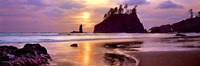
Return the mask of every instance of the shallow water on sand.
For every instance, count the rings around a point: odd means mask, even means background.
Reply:
[[[51,56],[53,60],[54,61],[51,61],[49,66],[110,66],[110,65],[106,63],[104,57],[105,53],[110,53],[114,51],[104,48],[104,43],[111,42],[116,42],[123,41],[121,40],[96,40],[94,41],[79,41],[63,42],[49,42],[39,43],[43,46],[48,50],[48,52]],[[5,45],[10,45],[15,46],[20,48],[24,46],[24,44],[7,44]],[[70,47],[71,44],[73,44],[76,43],[78,44],[78,47]],[[132,40],[122,40],[124,41],[130,41]],[[6,44],[1,44],[4,45]]]
[[[40,42],[41,45],[47,48],[48,52],[51,56],[53,60],[53,61],[50,62],[49,66],[137,66],[137,64],[141,66],[168,66],[167,63],[163,63],[166,61],[172,64],[170,66],[187,66],[187,64],[196,64],[192,66],[199,66],[198,62],[200,62],[200,57],[198,54],[200,50],[200,41],[199,34],[195,34],[196,37],[192,37],[186,38],[183,37],[179,38],[174,38],[176,34],[113,34],[115,35],[109,34],[109,36],[107,35],[102,35],[107,37],[103,37],[100,35],[97,37],[93,36],[87,36],[88,40],[75,40],[71,41],[45,42]],[[135,45],[131,45],[128,47],[119,48],[115,48],[109,49],[110,48],[105,48],[105,44],[116,42],[114,43],[123,42],[129,42],[132,41],[141,41],[142,43],[143,44]],[[9,45],[16,46],[20,48],[22,48],[25,43],[21,42],[9,43],[10,42],[6,43],[1,43],[0,46],[5,45]],[[70,45],[75,43],[79,44],[78,45],[78,47],[70,47]],[[61,36],[62,39],[70,39],[70,37],[66,36]],[[107,60],[110,59],[109,55],[106,53],[116,54],[112,56],[111,60]],[[25,36],[28,41],[27,37],[38,37],[38,35],[36,36]],[[164,61],[159,64],[154,63],[162,60],[162,61]],[[54,39],[53,37],[60,37],[58,36],[50,36],[51,38],[49,39]],[[193,61],[187,63],[186,64],[187,60]],[[133,49],[138,51],[133,51],[129,49]],[[194,35],[192,34],[187,34],[192,36]],[[24,39],[25,38],[21,39],[19,38],[20,41]],[[185,64],[183,65],[182,61],[183,62],[185,62]],[[49,35],[48,37],[47,35],[45,39],[49,37]],[[79,37],[82,39],[85,37]],[[99,38],[100,37],[105,39],[100,39]],[[20,37],[18,36],[12,36],[15,37]],[[116,39],[111,39],[112,38],[118,38]],[[131,61],[130,58],[133,60],[135,61]],[[76,34],[76,39],[78,39]],[[114,58],[115,56],[119,58]],[[176,61],[171,61],[173,60],[178,60]],[[151,62],[149,64],[149,61],[153,61]],[[128,58],[129,59],[124,59],[124,58]],[[167,58],[171,58],[172,59],[167,59]],[[110,39],[106,39],[104,38],[108,38]],[[119,60],[122,59],[123,61]],[[166,65],[161,65],[164,64]]]

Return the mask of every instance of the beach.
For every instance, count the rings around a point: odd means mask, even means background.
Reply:
[[[195,51],[172,51],[156,52],[146,52],[136,53],[136,55],[134,54],[130,54],[133,55],[138,56],[138,57],[140,60],[141,61],[139,66],[199,66],[200,64],[200,58],[199,53],[200,53],[199,49],[198,51],[193,50]]]
[[[39,37],[43,38],[48,37],[49,39],[42,42],[42,41],[29,40],[30,43],[39,43],[40,45],[45,47],[53,60],[49,62],[48,66],[199,66],[200,64],[200,50],[199,46],[200,46],[199,40],[200,40],[198,37],[183,38],[174,38],[176,34],[94,34],[88,34],[77,34],[71,34],[70,37],[67,34],[63,36],[53,35],[47,35],[25,36],[24,35],[20,36],[21,38],[24,37],[35,39]],[[0,46],[8,45],[11,46],[15,46],[19,48],[21,48],[27,43],[25,42],[10,42],[6,43],[4,40],[4,43],[1,37],[2,44],[1,42]],[[62,37],[62,41],[48,41],[53,39],[49,38],[49,37],[55,38],[56,37]],[[69,40],[72,37],[76,37],[78,36],[82,38],[77,39]],[[72,44],[78,44],[78,47],[73,47],[69,46]],[[197,36],[200,34],[186,34],[189,35],[193,36]],[[9,36],[10,37],[20,37],[19,36]],[[22,41],[25,39],[20,39],[18,40]],[[8,36],[4,36],[4,37],[8,37]],[[59,39],[61,38],[57,38],[55,39]],[[67,39],[67,40],[63,40],[63,39]],[[96,37],[93,36],[98,36]],[[86,39],[83,38],[88,38]]]

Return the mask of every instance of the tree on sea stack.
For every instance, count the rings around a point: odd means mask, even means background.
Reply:
[[[104,14],[104,19],[108,18],[107,17],[107,14]]]
[[[198,17],[200,17],[200,10],[198,13]]]
[[[114,10],[114,14],[117,14],[118,10],[118,7],[115,7]]]
[[[128,7],[127,3],[124,7],[124,8],[126,11]]]
[[[127,3],[124,7],[124,13],[127,14],[128,14],[128,5]]]
[[[122,14],[122,13],[124,9],[123,10],[122,5],[119,6],[118,14]]]
[[[189,10],[191,17],[192,19],[193,17],[193,9],[191,9]]]
[[[135,4],[135,6],[132,10],[132,14],[136,13],[137,4],[136,6]]]

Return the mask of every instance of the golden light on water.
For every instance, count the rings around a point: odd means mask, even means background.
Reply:
[[[80,54],[78,54],[77,58],[78,56],[78,61],[84,66],[89,66],[90,65],[92,61],[91,59],[92,55],[91,57],[92,50],[91,52],[92,46],[93,45],[88,42],[84,42],[82,46]]]
[[[84,49],[85,47],[83,58],[84,56],[83,62],[84,60],[84,64],[88,65],[89,64],[90,56],[89,58],[90,54],[90,48],[91,48],[89,43],[86,43]]]

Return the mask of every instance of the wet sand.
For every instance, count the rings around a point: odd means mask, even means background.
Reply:
[[[200,66],[200,50],[195,50],[193,51],[158,51],[146,52],[142,52],[128,53],[129,55],[134,56],[140,61],[139,66]]]
[[[183,43],[178,44],[181,46],[175,46],[175,43],[169,44],[163,43],[162,42],[156,45],[160,45],[162,44],[162,46],[158,47],[154,46],[150,46],[144,47],[144,44],[140,44],[130,43],[123,43],[125,44],[119,43],[111,43],[106,45],[106,47],[107,47],[114,51],[113,54],[118,55],[121,57],[127,58],[127,57],[131,59],[136,61],[135,64],[136,65],[128,65],[131,66],[200,66],[200,48],[196,47],[192,47],[195,46],[199,46],[199,44],[198,43],[192,44],[187,44],[189,46],[193,46],[191,47],[187,47],[183,46],[186,45]],[[127,62],[124,62],[124,60],[120,61],[118,61],[119,64],[115,66],[128,66],[126,65],[118,65],[121,64],[127,64]],[[142,47],[136,47],[134,46],[139,46],[138,45]],[[116,56],[114,59],[118,59]],[[147,44],[145,44],[145,45],[149,45]],[[164,44],[166,45],[165,47]],[[174,47],[169,47],[172,46]],[[129,64],[131,63],[130,61]],[[168,46],[169,45],[171,46]]]

